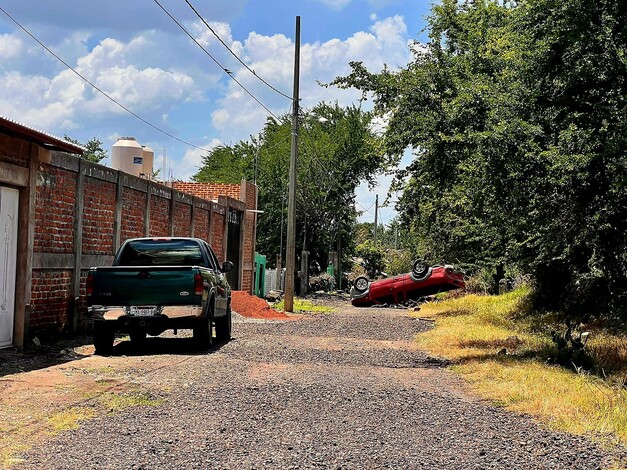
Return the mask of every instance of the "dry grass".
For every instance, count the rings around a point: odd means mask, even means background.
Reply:
[[[460,298],[425,304],[414,316],[435,320],[435,329],[417,336],[417,343],[433,354],[453,360],[456,364],[453,369],[467,379],[481,395],[513,411],[534,415],[556,429],[602,437],[604,442],[619,442],[627,445],[627,391],[618,377],[623,377],[627,356],[627,339],[606,334],[593,334],[588,346],[590,354],[600,367],[612,373],[612,381],[578,371],[573,371],[544,363],[546,357],[556,350],[548,335],[535,332],[523,313],[529,292],[525,287],[504,295],[491,297],[472,295]]]

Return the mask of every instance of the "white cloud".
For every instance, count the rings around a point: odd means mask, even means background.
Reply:
[[[407,28],[402,17],[397,16],[379,20],[375,15],[370,32],[358,32],[345,40],[333,39],[323,43],[310,43],[301,45],[300,90],[301,106],[310,107],[323,100],[328,102],[337,101],[344,105],[352,103],[361,96],[357,90],[341,90],[331,87],[322,89],[317,82],[328,83],[336,77],[350,72],[349,61],[363,61],[365,66],[374,71],[381,70],[386,63],[391,68],[406,65],[411,58],[408,46]],[[292,94],[294,49],[294,43],[284,35],[265,36],[252,32],[244,42],[244,53],[249,65],[257,74],[288,95]],[[220,107],[212,113],[212,123],[227,138],[241,138],[260,129],[265,121],[267,113],[256,104],[236,83],[230,82],[226,93],[218,102]],[[240,67],[234,77],[277,114],[289,112],[290,102],[270,90],[246,70]]]
[[[12,35],[8,34],[2,34],[0,37],[0,60],[4,60],[11,59],[17,57],[22,53],[23,45],[22,41],[18,38]]]
[[[196,174],[203,163],[203,157],[208,154],[203,150],[193,148],[188,150],[187,150],[182,158],[179,162],[174,164],[172,171],[176,178],[189,181],[194,174]],[[208,142],[200,144],[199,147],[207,149],[212,149],[223,144],[221,140],[213,138]]]

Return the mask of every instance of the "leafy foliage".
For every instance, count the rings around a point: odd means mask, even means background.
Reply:
[[[348,268],[348,256],[354,252],[354,229],[356,214],[354,207],[355,189],[364,180],[376,185],[375,175],[387,165],[388,161],[384,155],[378,138],[371,129],[372,115],[355,107],[343,108],[336,105],[322,103],[309,110],[305,110],[300,117],[296,197],[296,226],[297,254],[302,250],[308,251],[310,264],[324,270],[328,264],[328,251],[342,251],[344,269]],[[291,116],[284,115],[279,120],[269,119],[258,137],[251,141],[217,148],[204,158],[204,165],[194,177],[195,181],[240,182],[242,177],[252,181],[255,177],[259,188],[258,204],[263,213],[258,218],[257,249],[274,259],[273,255],[284,254],[286,242],[289,164],[292,130]]]
[[[102,148],[103,142],[95,137],[91,139],[84,144],[77,140],[73,139],[66,135],[64,135],[64,139],[67,141],[85,148],[85,151],[82,156],[84,159],[94,163],[98,163],[107,157],[107,152]]]
[[[469,1],[445,0],[433,7],[429,22],[429,42],[425,48],[414,47],[414,61],[398,72],[371,73],[360,63],[352,63],[352,73],[333,82],[342,87],[354,87],[373,95],[376,112],[389,118],[383,148],[397,157],[410,146],[416,157],[410,167],[398,173],[396,185],[404,191],[398,206],[402,223],[409,225],[414,250],[429,260],[459,263],[470,271],[507,264],[536,274],[536,302],[543,307],[562,310],[567,320],[582,321],[595,314],[625,319],[627,315],[627,131],[627,6],[622,2],[577,0]]]

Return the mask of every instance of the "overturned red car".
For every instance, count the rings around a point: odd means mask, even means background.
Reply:
[[[437,265],[431,267],[420,260],[416,260],[410,273],[400,275],[371,282],[366,276],[360,276],[355,279],[351,291],[351,300],[353,305],[366,307],[377,304],[397,304],[442,292],[465,287],[463,275],[453,267],[448,265],[443,266]]]

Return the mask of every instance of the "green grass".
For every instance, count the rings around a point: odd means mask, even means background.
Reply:
[[[108,408],[109,412],[113,412],[119,410],[131,407],[140,406],[157,406],[164,403],[165,399],[155,397],[149,392],[143,391],[129,392],[131,391],[126,391],[122,393],[107,392],[99,397],[100,401]]]
[[[604,441],[627,443],[627,390],[614,380],[604,380],[597,376],[548,364],[546,359],[556,352],[555,347],[548,334],[539,332],[537,321],[528,314],[529,289],[525,287],[499,296],[481,296],[473,295],[425,304],[412,316],[434,320],[434,329],[417,336],[417,343],[432,354],[454,361],[453,370],[465,378],[479,394],[510,410],[536,416],[553,428],[575,433],[592,435]],[[624,358],[627,342],[624,338],[598,333],[589,343],[590,353],[594,361],[603,360],[617,369],[620,356]]]
[[[294,299],[293,308],[293,313],[297,313],[302,312],[318,314],[323,313],[330,313],[336,310],[332,307],[322,305],[318,305],[309,300],[298,299]],[[279,311],[284,311],[284,300],[282,300],[272,307]]]

